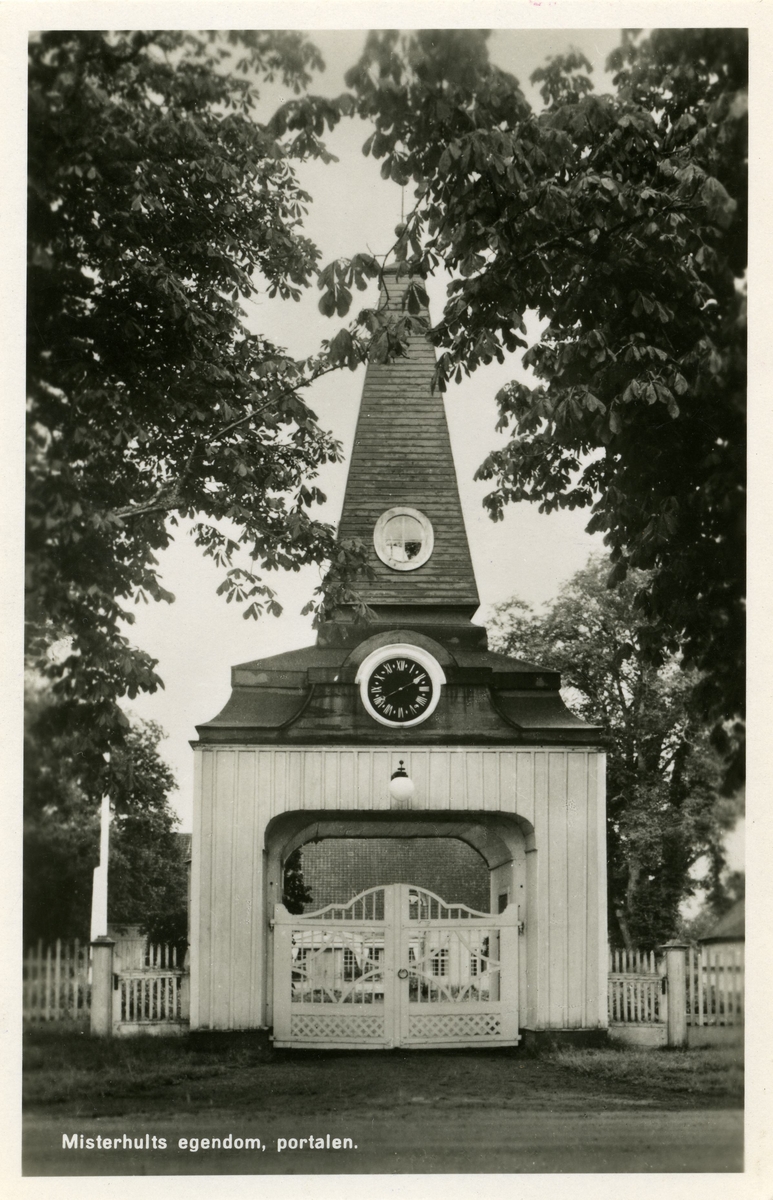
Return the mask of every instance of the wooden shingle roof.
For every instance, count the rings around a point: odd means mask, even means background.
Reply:
[[[370,363],[367,368],[339,530],[340,540],[359,539],[368,547],[370,564],[376,575],[372,581],[358,582],[357,590],[369,605],[446,606],[477,608],[479,601],[457,485],[443,398],[430,388],[435,365],[434,347],[419,333],[410,336],[408,355],[389,364]],[[397,505],[418,509],[430,519],[434,533],[434,551],[427,562],[413,571],[395,571],[380,561],[373,546],[373,532],[378,519],[386,510]],[[397,280],[393,268],[387,268],[380,302],[399,314],[407,280]]]

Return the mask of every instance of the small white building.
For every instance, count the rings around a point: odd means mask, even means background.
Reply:
[[[314,646],[233,667],[233,694],[222,712],[198,728],[191,887],[191,1028],[206,1029],[276,1028],[282,1044],[368,1046],[514,1044],[524,1031],[588,1031],[606,1027],[607,956],[604,755],[598,732],[571,715],[561,700],[557,673],[488,651],[486,630],[472,621],[479,602],[458,491],[442,397],[431,388],[435,352],[418,334],[406,359],[368,366],[339,532],[341,539],[357,538],[369,547],[373,578],[360,586],[374,619],[363,625],[345,607],[321,628]],[[487,863],[490,883],[488,914],[402,883],[368,889],[363,900],[294,918],[281,906],[283,865],[295,849],[314,839],[341,838],[458,838],[476,849]],[[379,949],[378,969],[369,968],[369,1001],[358,1004],[342,986],[309,1008],[299,965],[316,936],[318,951],[341,965],[314,968],[341,977],[365,944]],[[386,270],[382,301],[398,309],[403,289],[392,268]],[[454,987],[440,987],[444,973],[454,969]],[[484,967],[497,986],[479,986]],[[410,782],[391,780],[402,768]]]

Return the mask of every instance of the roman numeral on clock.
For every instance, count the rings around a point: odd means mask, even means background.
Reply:
[[[385,723],[397,725],[414,723],[429,715],[434,709],[437,699],[434,693],[432,674],[419,663],[408,657],[394,657],[378,663],[369,675],[363,694],[367,707]]]

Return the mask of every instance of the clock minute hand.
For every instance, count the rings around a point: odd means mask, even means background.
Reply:
[[[385,699],[389,699],[395,695],[400,691],[412,685],[413,680],[409,683],[401,686],[385,694]]]

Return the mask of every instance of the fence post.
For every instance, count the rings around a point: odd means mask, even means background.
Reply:
[[[190,963],[189,950],[187,947],[185,953],[183,960],[183,974],[180,981],[180,1018],[186,1021],[190,1019]]]
[[[667,1012],[667,1045],[674,1047],[685,1047],[687,1042],[686,983],[686,953],[689,948],[687,944],[674,940],[658,948],[665,953],[668,1003]]]
[[[103,935],[91,942],[92,952],[92,979],[90,1029],[92,1035],[106,1037],[112,1035],[113,974],[113,952],[115,944],[114,940]]]

